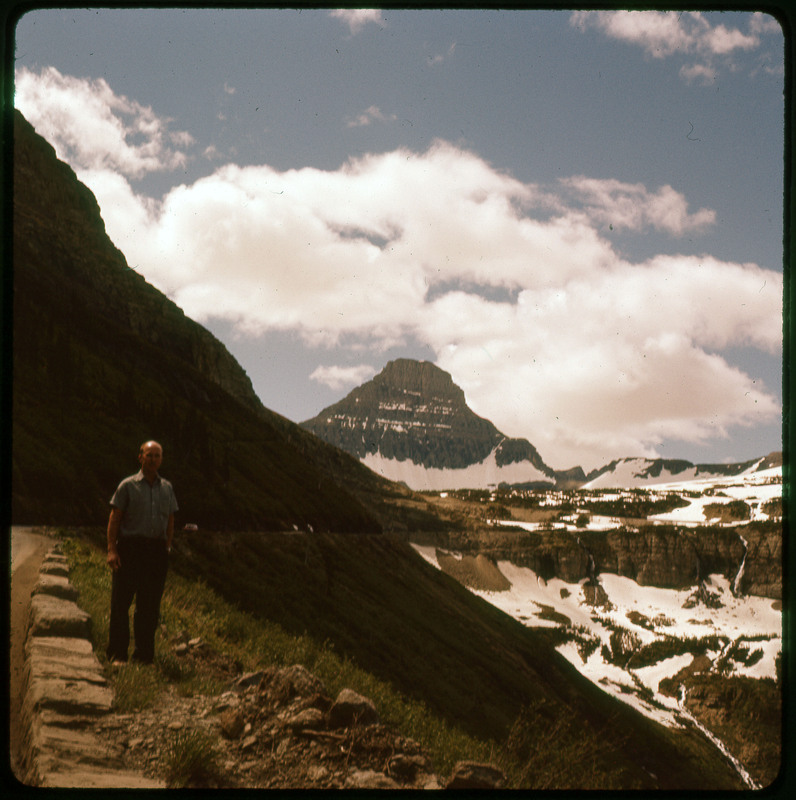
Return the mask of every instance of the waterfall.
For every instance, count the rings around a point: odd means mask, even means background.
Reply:
[[[596,575],[596,565],[593,556],[588,548],[582,542],[579,536],[576,536],[577,544],[586,552],[588,559],[588,577],[592,584],[596,584],[598,583]]]
[[[748,543],[739,533],[739,538],[744,548],[744,555],[737,573],[732,584],[732,591],[735,596],[738,596],[740,592],[740,583],[744,573],[745,563],[748,552]]]
[[[716,746],[736,771],[741,779],[748,788],[753,789],[758,789],[762,787],[752,778],[742,765],[727,749],[723,743],[709,730],[704,726],[685,708],[686,690],[685,686],[681,685],[678,705],[680,713],[689,721],[712,743]]]

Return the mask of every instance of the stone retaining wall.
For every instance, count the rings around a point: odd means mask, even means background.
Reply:
[[[127,771],[102,739],[94,733],[94,724],[101,716],[110,712],[113,702],[113,691],[93,650],[90,639],[90,616],[76,605],[77,591],[70,581],[67,561],[57,544],[46,556],[40,568],[39,579],[32,592],[27,622],[21,722],[23,731],[21,777],[25,784],[44,787],[117,788],[163,788],[164,784]]]

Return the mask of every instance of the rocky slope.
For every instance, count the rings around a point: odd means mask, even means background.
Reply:
[[[193,366],[201,373],[250,408],[257,409],[260,405],[248,376],[222,344],[206,330],[186,319],[182,310],[148,283],[128,265],[124,256],[108,238],[96,199],[89,189],[78,181],[72,169],[57,159],[53,147],[36,133],[20,112],[14,111],[14,261],[17,296],[26,293],[31,283],[46,296],[57,297],[58,304],[68,309],[89,306],[94,314],[126,328],[146,343],[167,350]]]
[[[12,689],[22,697],[22,719],[11,731],[14,775],[26,786],[57,788],[147,789],[170,788],[375,789],[501,788],[506,780],[500,769],[488,764],[460,762],[450,775],[439,776],[421,746],[382,721],[372,700],[344,687],[333,700],[320,680],[301,665],[270,667],[244,675],[235,660],[212,649],[201,639],[179,633],[160,646],[159,664],[168,665],[172,675],[200,674],[206,683],[227,684],[221,695],[179,692],[173,684],[165,684],[157,701],[130,714],[119,710],[117,690],[128,682],[127,670],[142,670],[134,666],[110,673],[110,680],[91,647],[89,615],[77,605],[78,592],[69,579],[69,563],[56,542],[45,558],[29,599],[23,677]]]
[[[420,745],[381,721],[378,711],[371,700],[345,688],[332,699],[321,681],[301,665],[268,668],[254,673],[238,674],[219,654],[211,652],[200,639],[171,644],[180,662],[225,678],[229,688],[217,696],[197,694],[189,698],[172,691],[161,702],[133,714],[117,713],[105,717],[96,724],[99,733],[113,741],[116,752],[126,768],[154,780],[166,774],[171,784],[188,788],[285,789],[337,790],[342,789],[382,789],[501,788],[506,779],[500,770],[490,765],[461,762],[450,775],[437,775],[433,763]],[[213,742],[203,763],[193,765],[193,769],[169,775],[168,754],[187,742]]]
[[[509,439],[489,421],[478,416],[467,406],[463,392],[453,381],[450,375],[429,362],[398,359],[389,363],[380,373],[344,398],[300,425],[322,439],[355,456],[373,469],[391,480],[402,481],[414,489],[447,489],[501,483],[553,486],[557,476],[526,439]]]

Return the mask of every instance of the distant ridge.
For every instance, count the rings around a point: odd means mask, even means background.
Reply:
[[[772,453],[765,457],[738,463],[726,464],[695,464],[684,460],[633,458],[626,458],[613,461],[607,465],[589,474],[588,479],[583,488],[589,489],[600,488],[624,488],[645,487],[676,482],[692,481],[738,476],[782,465],[782,453]]]

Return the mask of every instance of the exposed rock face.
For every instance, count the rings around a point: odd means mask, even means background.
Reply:
[[[672,526],[645,526],[638,532],[622,529],[605,532],[584,531],[577,534],[561,531],[523,534],[521,540],[509,543],[504,539],[497,543],[474,541],[449,533],[438,540],[442,545],[472,553],[480,553],[495,561],[506,560],[532,570],[543,580],[558,578],[570,583],[593,577],[592,573],[611,573],[630,578],[640,584],[675,589],[682,589],[694,586],[711,574],[720,574],[733,582],[744,564],[738,589],[739,593],[782,599],[781,531],[775,523],[761,525],[751,524],[738,529],[713,527],[700,529],[698,533]]]
[[[776,535],[765,530],[749,527],[742,532],[747,548],[739,589],[743,593],[782,599],[782,568],[783,560],[781,531]]]
[[[359,458],[378,451],[384,458],[409,459],[426,467],[458,469],[481,461],[489,455],[505,437],[488,421],[477,416],[467,407],[462,390],[454,384],[450,376],[430,363],[400,359],[391,362],[376,377],[351,392],[346,398],[324,410],[314,419],[304,422],[301,426]]]
[[[351,392],[346,398],[324,410],[313,419],[305,421],[302,426],[326,441],[365,461],[376,454],[385,461],[410,462],[427,470],[461,471],[494,458],[493,473],[500,477],[502,469],[514,465],[524,465],[526,482],[549,486],[555,482],[555,472],[544,463],[537,451],[526,439],[509,439],[489,421],[478,416],[467,406],[463,392],[453,381],[450,375],[429,362],[400,359],[391,362],[374,378]],[[426,488],[422,478],[406,481],[413,488]],[[514,483],[524,482],[521,470],[513,470]],[[385,468],[385,477],[400,479],[398,473],[392,474]],[[468,478],[450,478],[454,483]],[[478,488],[479,484],[472,481],[471,488]]]

